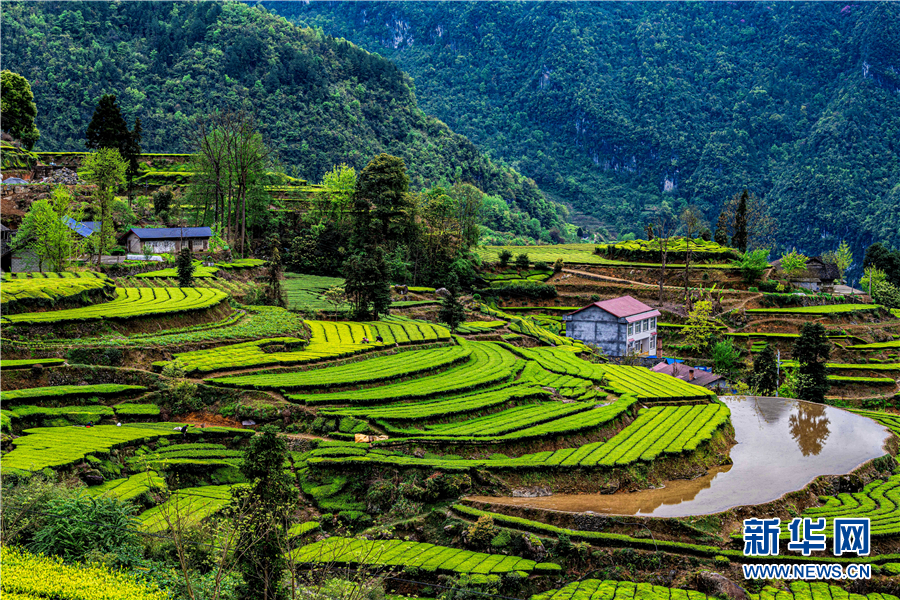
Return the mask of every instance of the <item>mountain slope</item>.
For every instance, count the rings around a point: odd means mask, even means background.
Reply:
[[[388,60],[316,30],[295,27],[282,18],[240,3],[2,3],[2,64],[30,80],[39,112],[37,120],[42,136],[36,150],[84,150],[84,133],[100,95],[115,93],[130,125],[135,117],[141,117],[145,152],[190,152],[191,117],[220,109],[244,107],[256,112],[265,135],[295,175],[316,181],[335,164],[345,162],[359,169],[381,151],[405,158],[414,186],[464,180],[504,199],[511,209],[504,223],[508,230],[524,234],[536,218],[544,230],[562,223],[560,208],[547,200],[533,182],[490,159],[468,140],[418,108],[411,80]]]
[[[840,238],[847,238],[857,251],[878,238],[900,246],[900,158],[900,5],[893,3],[697,3],[543,2],[509,3],[444,2],[268,2],[264,5],[299,22],[321,27],[390,58],[413,76],[422,108],[535,179],[542,188],[577,208],[576,221],[640,234],[641,221],[664,199],[676,206],[696,202],[713,222],[723,201],[745,186],[766,198],[781,221],[779,242],[813,253],[834,248]]]

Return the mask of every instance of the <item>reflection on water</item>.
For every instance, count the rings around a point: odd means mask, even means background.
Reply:
[[[671,481],[662,489],[607,495],[557,495],[535,498],[478,498],[482,501],[555,510],[672,517],[714,513],[741,505],[752,505],[770,502],[789,492],[801,489],[817,476],[848,473],[863,463],[884,454],[883,444],[891,435],[883,426],[866,418],[836,408],[791,399],[752,397],[721,397],[731,410],[737,443],[731,450],[732,467],[711,470],[706,476],[688,481]]]
[[[821,404],[803,402],[799,402],[798,411],[790,415],[789,421],[791,434],[804,456],[817,455],[821,452],[830,432],[828,426],[830,421],[825,414],[825,406]]]

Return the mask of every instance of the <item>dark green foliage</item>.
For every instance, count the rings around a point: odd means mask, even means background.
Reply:
[[[779,222],[777,243],[805,248],[811,256],[833,248],[835,231],[849,240],[858,259],[872,238],[900,246],[900,233],[893,224],[900,209],[900,162],[897,151],[900,128],[900,97],[896,94],[900,46],[900,4],[887,2],[840,5],[825,3],[562,3],[396,2],[265,3],[273,10],[387,56],[414,77],[419,104],[459,132],[514,165],[554,196],[603,223],[600,233],[639,232],[643,226],[633,212],[659,204],[664,195],[673,206],[690,198],[712,219],[731,194],[745,186],[767,201]]]
[[[544,197],[534,182],[491,160],[478,147],[417,107],[413,81],[390,61],[332,36],[330,31],[294,26],[259,8],[240,3],[201,4],[134,2],[107,5],[84,3],[67,12],[37,3],[3,9],[2,40],[4,63],[15,64],[24,76],[36,82],[34,90],[44,130],[41,145],[49,151],[81,150],[83,135],[98,97],[114,92],[124,115],[141,118],[143,152],[191,152],[194,118],[249,105],[258,116],[259,130],[293,175],[316,182],[335,165],[346,162],[359,172],[371,158],[385,151],[405,159],[412,185],[416,190],[438,182],[472,182],[504,205],[491,227],[514,226],[514,234],[526,234],[528,221],[536,217],[542,230],[562,222],[562,208]]]
[[[530,264],[529,257],[527,253],[521,253],[515,256],[515,264],[518,269],[528,269]]]
[[[890,308],[900,309],[900,288],[886,281],[882,281],[877,283],[873,286],[872,293],[872,299],[877,303]]]
[[[499,263],[500,267],[505,268],[508,266],[510,260],[513,256],[511,252],[507,249],[503,249],[498,255]]]
[[[443,300],[441,308],[439,312],[439,320],[447,325],[453,333],[457,328],[465,319],[465,310],[458,298],[458,279],[455,273],[451,273],[446,287],[449,293]]]
[[[164,213],[168,214],[173,200],[173,195],[171,189],[167,187],[163,187],[152,194],[152,200],[154,213],[157,215]]]
[[[258,434],[251,439],[240,467],[241,474],[251,483],[251,487],[234,493],[233,510],[241,516],[238,521],[240,537],[236,554],[239,567],[245,577],[242,597],[247,598],[273,600],[282,596],[281,575],[286,567],[285,551],[287,547],[287,522],[299,496],[289,474],[284,468],[288,455],[286,443],[272,426],[263,426]]]
[[[29,548],[34,552],[61,556],[68,561],[82,561],[90,552],[115,553],[124,556],[134,549],[138,542],[135,532],[135,507],[114,497],[102,496],[94,498],[86,496],[56,498],[39,507],[43,515],[43,524],[36,532]]]
[[[726,339],[715,344],[712,349],[712,358],[714,362],[714,372],[723,376],[729,380],[733,380],[739,370],[740,364],[740,354],[739,349],[735,348],[731,339]]]
[[[518,283],[512,283],[479,290],[480,294],[485,297],[492,296],[497,296],[511,298],[525,298],[537,300],[549,300],[558,297],[558,291],[554,285],[544,283],[536,281],[525,281]]]
[[[825,328],[821,323],[805,322],[801,327],[800,336],[794,344],[792,355],[793,359],[798,361],[800,378],[797,387],[797,394],[799,399],[817,402],[824,402],[824,398],[829,388],[826,371],[826,363],[830,355],[831,345],[826,336]]]
[[[281,281],[283,277],[283,265],[281,257],[280,239],[276,234],[269,237],[268,242],[270,249],[270,254],[266,279],[267,280],[266,295],[268,302],[273,305],[285,307],[285,299]]]
[[[888,282],[896,286],[900,286],[900,250],[891,251],[881,243],[875,243],[868,247],[866,251],[863,263],[864,268],[874,267],[884,272]]]
[[[350,257],[345,261],[342,274],[345,279],[345,292],[351,307],[351,318],[358,320],[377,320],[379,316],[389,313],[390,297],[390,287],[388,279],[388,268],[382,248],[378,247],[366,254],[357,254]]]
[[[778,375],[775,351],[771,345],[767,345],[754,359],[753,366],[753,370],[750,376],[749,384],[757,390],[759,394],[768,396],[773,394],[778,387]]]
[[[732,239],[732,245],[742,253],[746,253],[748,248],[748,206],[747,206],[749,195],[748,190],[744,189],[738,202],[733,224],[732,225],[734,233]]]
[[[37,114],[37,109],[31,87],[27,79],[18,74],[4,69],[0,75],[0,121],[3,131],[10,134],[14,138],[22,141],[26,148],[31,149],[40,136],[38,129],[33,123]]]
[[[193,283],[194,264],[191,249],[187,246],[183,246],[176,260],[176,265],[180,287],[191,287]]]
[[[354,244],[360,249],[390,242],[390,248],[409,239],[413,223],[412,205],[409,195],[409,179],[403,159],[383,153],[371,160],[358,176],[354,202]]]

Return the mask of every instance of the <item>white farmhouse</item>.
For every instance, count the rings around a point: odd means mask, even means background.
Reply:
[[[608,356],[622,356],[634,353],[641,355],[658,355],[657,330],[657,319],[662,313],[628,295],[617,298],[596,302],[565,316],[566,336],[599,346]]]

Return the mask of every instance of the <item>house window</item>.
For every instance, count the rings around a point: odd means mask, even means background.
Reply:
[[[651,337],[650,340],[650,345],[651,349],[655,349],[656,345],[656,339],[655,337]]]
[[[642,327],[642,331],[648,331],[649,327],[649,320],[645,320],[641,322],[643,323]]]
[[[634,325],[630,323],[628,326],[628,335],[630,336],[634,334]]]
[[[653,317],[651,320],[651,329],[653,329],[655,330],[657,325],[656,321],[656,317]]]

